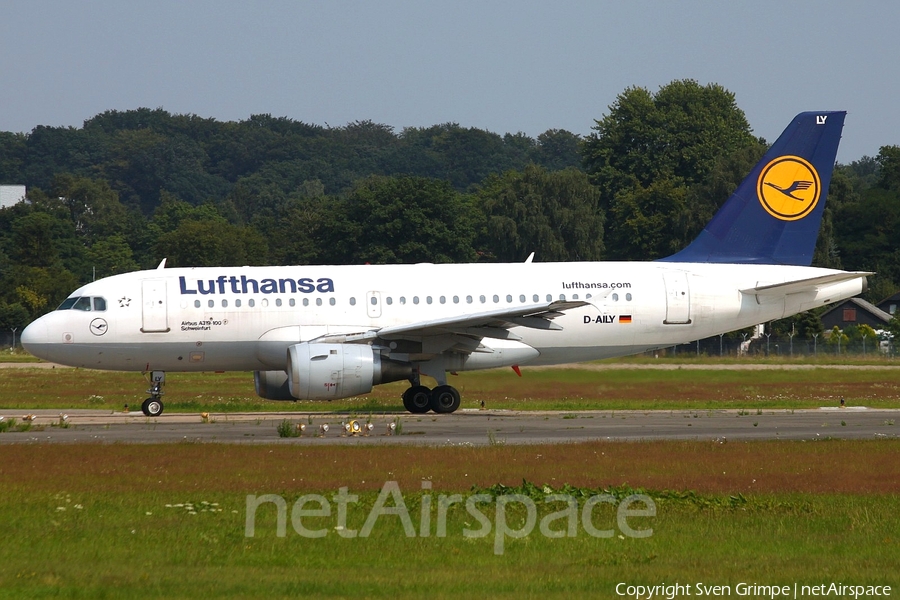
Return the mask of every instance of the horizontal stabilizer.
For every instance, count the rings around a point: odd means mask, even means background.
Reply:
[[[762,296],[781,296],[809,291],[813,291],[822,286],[851,280],[868,276],[874,274],[871,272],[840,272],[828,275],[785,282],[781,283],[760,285],[754,288],[750,288],[739,290],[744,294]]]

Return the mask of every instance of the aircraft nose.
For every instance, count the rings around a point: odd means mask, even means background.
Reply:
[[[48,342],[48,327],[45,319],[40,318],[27,326],[22,332],[20,337],[20,341],[25,350],[38,357],[39,348]]]

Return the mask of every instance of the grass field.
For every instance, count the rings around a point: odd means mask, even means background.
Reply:
[[[729,586],[733,597],[740,582],[768,585],[890,585],[900,590],[900,440],[775,442],[652,442],[470,447],[310,447],[218,444],[0,445],[0,598],[394,597],[618,597],[615,585],[687,584],[697,597],[696,584]],[[822,368],[762,371],[698,369],[644,370],[639,359],[620,367],[526,370],[521,380],[510,371],[466,373],[454,379],[468,407],[533,409],[798,408],[835,404],[842,395],[850,406],[900,407],[900,370]],[[141,403],[144,387],[138,375],[69,369],[0,368],[0,410],[23,408],[95,408],[113,410]],[[250,374],[169,374],[166,411],[283,410],[287,405],[255,398]],[[576,503],[574,522],[556,517],[550,532],[574,527],[574,537],[548,538],[536,525],[521,539],[512,535],[528,526],[527,508],[522,502],[500,505],[514,493],[529,496],[537,508],[537,522],[552,518],[565,504],[543,502],[547,491],[570,494]],[[398,411],[403,384],[391,384],[366,397],[328,403],[293,403],[298,411]],[[409,538],[399,515],[381,515],[367,537],[345,538],[339,533],[363,529],[385,483],[395,481],[410,515],[414,535]],[[483,525],[461,502],[445,509],[446,536],[437,536],[439,497],[459,494],[462,500],[486,492],[492,500],[480,507],[489,528],[483,537],[465,536]],[[656,508],[655,516],[632,516],[628,525],[652,535],[635,538],[620,526],[616,506],[635,490],[648,495]],[[328,516],[298,516],[304,527],[324,530],[324,538],[300,536],[291,512],[300,497],[319,493],[332,511]],[[247,536],[248,496],[274,495],[285,500],[285,536],[278,536],[277,507],[270,502],[251,512],[255,535]],[[611,492],[615,501],[598,503],[588,517],[590,526],[610,531],[611,537],[590,536],[581,511],[591,496]],[[337,521],[339,488],[360,498],[347,507],[346,521]],[[422,504],[429,506],[427,528],[421,524]],[[510,535],[499,536],[501,517]]]
[[[627,365],[617,366],[540,369],[524,369],[522,379],[509,370],[462,373],[450,380],[462,392],[463,408],[476,408],[482,400],[490,408],[533,410],[640,409],[717,409],[810,408],[837,404],[842,396],[848,404],[879,408],[900,408],[900,369],[867,368],[847,369],[824,366],[799,370],[719,370],[686,368],[664,370],[631,368]],[[20,368],[0,370],[0,409],[43,408],[56,409],[89,408],[119,410],[127,403],[134,410],[146,396],[147,385],[138,374],[72,369]],[[330,402],[304,401],[293,403],[267,401],[256,397],[250,373],[170,373],[164,403],[168,412],[277,410],[374,412],[403,409],[399,396],[409,384],[402,382],[377,387],[367,396]]]
[[[675,442],[467,448],[326,447],[306,448],[185,444],[153,445],[2,446],[0,512],[5,535],[0,550],[0,598],[263,597],[615,597],[615,584],[704,583],[708,585],[826,583],[899,585],[900,493],[899,442],[867,441],[728,443]],[[462,532],[479,527],[473,516],[457,504],[447,510],[446,537],[436,537],[436,503],[439,494],[471,494],[499,483],[518,486],[523,478],[537,484],[538,519],[559,508],[542,504],[544,483],[558,490],[568,483],[586,496],[606,488],[644,488],[656,504],[656,515],[632,518],[630,525],[653,533],[644,539],[621,535],[612,505],[600,505],[591,515],[595,527],[614,530],[610,538],[587,536],[580,522],[575,536],[552,540],[535,530],[522,539],[504,538],[503,554],[495,554],[497,518],[490,504],[482,510],[494,528],[487,537],[469,538]],[[274,504],[257,510],[254,537],[246,537],[246,495],[276,494],[290,506],[303,494],[320,493],[331,502],[341,486],[360,497],[347,511],[347,529],[361,529],[385,481],[396,481],[416,528],[416,537],[407,537],[398,515],[381,515],[367,538],[345,539],[335,530],[336,516],[304,518],[303,526],[328,532],[315,540],[296,533],[289,514],[285,537],[278,537]],[[510,504],[504,513],[510,529],[523,528],[523,506]],[[420,536],[421,502],[431,496],[429,537]],[[493,493],[534,493],[535,488],[500,490]],[[430,481],[433,489],[422,491],[422,481]]]

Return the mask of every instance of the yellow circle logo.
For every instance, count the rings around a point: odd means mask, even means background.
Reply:
[[[813,211],[819,199],[821,191],[821,183],[817,171],[808,161],[796,156],[783,156],[773,160],[762,169],[757,186],[758,197],[763,208],[771,215],[779,220],[792,221],[802,219]]]

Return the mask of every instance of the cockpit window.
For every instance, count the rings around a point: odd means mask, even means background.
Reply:
[[[65,310],[98,311],[107,311],[107,303],[105,299],[101,297],[70,297],[63,301],[56,310]]]
[[[64,300],[59,306],[56,310],[66,310],[71,309],[76,302],[80,298],[75,297],[71,297]]]
[[[72,308],[75,310],[90,311],[91,309],[91,297],[82,297],[78,298]]]

